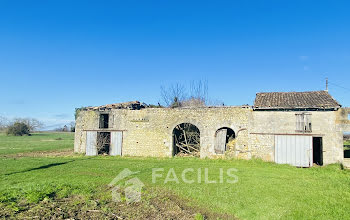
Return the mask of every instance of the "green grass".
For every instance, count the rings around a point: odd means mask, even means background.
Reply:
[[[344,140],[344,145],[350,145],[350,140],[346,140],[345,142]]]
[[[347,219],[350,207],[350,172],[346,170],[341,170],[338,165],[305,169],[253,160],[249,161],[239,160],[206,160],[190,158],[177,158],[167,159],[145,158],[93,157],[75,156],[77,157],[53,158],[1,158],[0,163],[0,201],[15,209],[18,202],[23,198],[30,202],[37,202],[46,198],[57,197],[66,197],[70,195],[81,194],[90,197],[102,193],[108,183],[121,171],[125,168],[141,172],[135,175],[146,184],[146,188],[159,187],[173,192],[184,198],[189,199],[191,205],[198,205],[220,213],[229,213],[243,219],[274,219],[278,218],[309,219]],[[202,169],[202,180],[204,180],[204,171],[205,167],[209,168],[209,180],[219,180],[219,169],[235,168],[239,170],[235,174],[238,178],[238,182],[234,184],[222,183],[213,184],[197,183],[197,173],[193,174],[187,173],[186,178],[196,180],[194,184],[185,184],[181,179],[181,172],[186,168]],[[177,175],[180,179],[180,183],[171,182],[164,184],[165,177],[169,168],[174,168]],[[164,168],[164,175],[153,185],[151,176],[152,168]]]
[[[14,155],[16,153],[57,150],[73,148],[73,133],[38,133],[31,136],[17,137],[0,135],[0,154],[13,154],[13,157],[0,157],[0,213],[4,206],[13,211],[19,211],[32,204],[40,204],[48,200],[53,202],[63,198],[81,196],[88,201],[105,201],[111,199],[111,194],[107,184],[121,171],[125,168],[140,172],[136,175],[145,185],[143,199],[149,198],[149,190],[159,189],[176,194],[185,201],[186,205],[193,206],[198,206],[213,212],[230,214],[242,219],[347,219],[350,208],[350,170],[341,170],[339,165],[332,165],[324,167],[300,168],[263,162],[259,160],[215,160],[191,158],[135,158],[102,156],[92,157],[77,155],[62,157],[18,157]],[[220,167],[225,171],[230,168],[238,169],[234,173],[238,178],[238,182],[233,184],[226,183],[228,176],[224,177],[224,183],[216,183],[206,184],[204,171],[205,167],[209,169],[208,179],[219,181]],[[167,173],[173,167],[180,183],[172,182],[164,183]],[[191,184],[184,183],[181,177],[182,171],[187,168],[193,168],[195,172],[186,174],[187,179],[192,179],[196,181]],[[152,183],[152,168],[164,168],[163,176]],[[202,170],[200,176],[202,181],[198,181],[198,169]],[[202,214],[198,213],[194,219],[202,219]]]
[[[0,155],[8,154],[23,153],[27,152],[44,151],[48,151],[65,149],[74,147],[72,145],[74,138],[74,133],[52,132],[48,132],[44,133],[34,133],[30,136],[8,136],[4,133],[0,133]]]

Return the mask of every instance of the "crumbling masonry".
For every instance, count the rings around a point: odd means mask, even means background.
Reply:
[[[199,149],[198,156],[205,158],[229,157],[247,159],[260,158],[266,161],[272,161],[306,167],[311,166],[315,163],[320,165],[340,162],[344,163],[343,148],[343,131],[350,131],[350,124],[348,119],[349,109],[343,108],[325,91],[317,92],[291,93],[258,93],[254,106],[216,107],[184,108],[151,108],[138,102],[122,103],[96,107],[85,108],[79,112],[76,122],[76,127],[74,151],[91,155],[99,155],[98,140],[101,133],[110,134],[110,141],[102,145],[108,145],[107,153],[111,155],[132,156],[171,157],[177,155],[179,150],[176,146],[176,133],[173,129],[182,124],[190,124],[199,130]],[[229,144],[228,139],[229,131],[231,136]]]

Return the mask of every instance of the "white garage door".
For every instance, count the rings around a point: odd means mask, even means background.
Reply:
[[[120,131],[116,131],[118,132],[111,132],[111,138],[110,151],[110,155],[114,156],[123,154],[122,153],[122,132]]]
[[[89,156],[93,156],[97,155],[97,150],[96,146],[97,142],[97,132],[95,131],[87,131],[86,144],[86,155]]]
[[[312,136],[285,135],[275,135],[275,162],[281,164],[289,164],[294,166],[305,167],[309,167],[313,165],[312,156]]]

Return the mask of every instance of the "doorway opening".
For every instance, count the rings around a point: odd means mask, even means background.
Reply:
[[[97,144],[96,142],[97,154],[100,155],[108,155],[110,150],[111,137],[110,132],[98,132],[97,135]]]
[[[313,163],[318,165],[321,166],[323,165],[323,152],[322,137],[313,137]]]
[[[177,155],[180,156],[192,156],[199,157],[200,155],[200,132],[198,128],[194,125],[189,123],[183,123],[176,126],[173,131],[173,156]]]
[[[230,148],[234,148],[235,146],[235,133],[231,128],[225,127],[221,127],[223,128],[218,129],[215,134],[215,145],[214,147],[215,153],[220,154],[224,154],[226,150],[227,150]]]
[[[344,154],[344,158],[350,158],[350,134],[349,132],[345,132],[343,135],[343,144]]]

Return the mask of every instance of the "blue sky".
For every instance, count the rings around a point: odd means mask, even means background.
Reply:
[[[349,1],[205,1],[70,1],[30,1],[0,0],[0,115],[8,117],[34,117],[40,119],[49,127],[65,124],[74,119],[73,115],[75,107],[90,106],[134,100],[157,104],[160,99],[160,86],[175,83],[187,84],[193,80],[208,80],[210,98],[221,100],[227,105],[253,104],[256,93],[270,91],[300,91],[321,90],[325,89],[325,78],[328,77],[330,82],[329,91],[343,106],[350,106],[350,79],[350,5]]]

